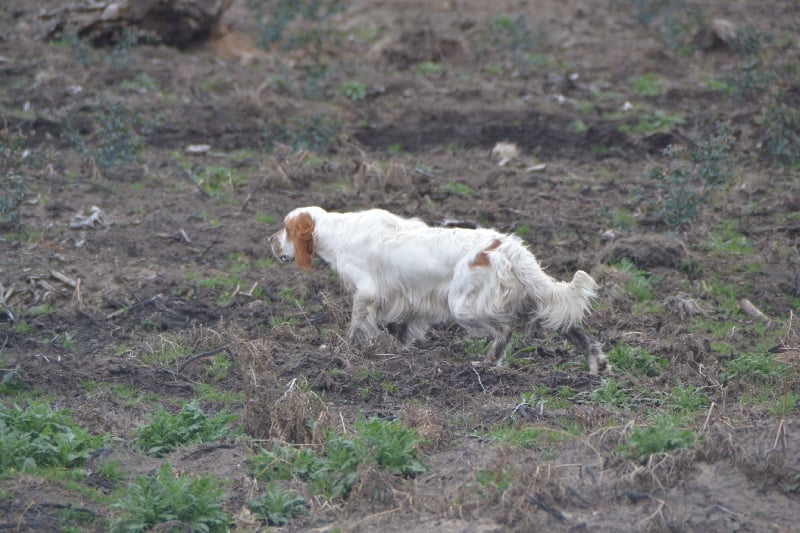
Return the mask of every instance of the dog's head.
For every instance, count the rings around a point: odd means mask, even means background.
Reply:
[[[314,253],[314,235],[315,221],[310,211],[306,208],[298,208],[289,213],[284,220],[284,227],[269,238],[273,255],[281,261],[288,262],[294,260],[298,267],[309,271],[312,267],[311,261]]]

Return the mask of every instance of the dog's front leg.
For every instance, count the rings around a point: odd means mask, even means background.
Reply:
[[[372,293],[365,291],[357,291],[354,296],[350,326],[348,332],[348,338],[352,341],[359,343],[375,338],[378,334],[377,318],[377,306],[376,299]]]

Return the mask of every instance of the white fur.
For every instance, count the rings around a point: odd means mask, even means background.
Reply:
[[[388,325],[405,345],[423,337],[431,324],[454,321],[472,331],[494,335],[495,341],[487,360],[502,361],[513,327],[521,321],[538,321],[544,328],[564,332],[569,339],[577,330],[586,342],[578,343],[590,358],[590,370],[597,374],[597,357],[601,359],[603,369],[607,368],[603,354],[580,325],[596,295],[596,284],[588,274],[579,270],[570,283],[555,280],[546,274],[520,238],[488,229],[474,229],[431,227],[419,220],[402,218],[380,209],[349,213],[332,213],[317,207],[297,208],[286,216],[284,228],[271,237],[273,253],[283,261],[295,259],[295,245],[290,236],[294,222],[307,215],[313,220],[313,253],[331,265],[353,293],[353,309],[348,335],[351,339],[372,338],[379,334],[379,325]]]

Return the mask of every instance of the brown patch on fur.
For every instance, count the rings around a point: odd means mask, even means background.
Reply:
[[[295,261],[298,267],[305,270],[312,270],[312,265],[311,261],[314,253],[314,244],[313,240],[314,222],[311,216],[307,213],[300,213],[295,217],[286,220],[285,225],[287,234],[287,238],[293,242],[295,254]]]
[[[490,264],[488,252],[492,251],[496,249],[502,244],[499,239],[495,239],[492,243],[483,250],[477,254],[467,265],[471,268],[484,267],[488,267]]]

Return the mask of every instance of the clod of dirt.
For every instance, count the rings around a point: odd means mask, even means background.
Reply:
[[[685,244],[677,238],[664,235],[651,234],[626,237],[613,242],[600,251],[597,258],[599,262],[607,264],[626,258],[630,259],[638,268],[649,268],[661,266],[674,268],[680,265],[686,257],[687,253]]]

